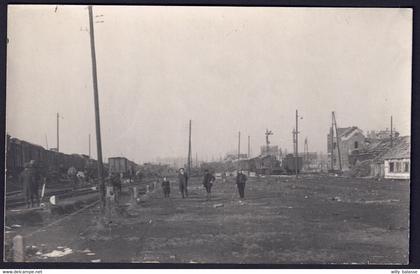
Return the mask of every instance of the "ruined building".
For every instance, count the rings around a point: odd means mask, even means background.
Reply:
[[[343,171],[348,171],[351,167],[351,163],[348,157],[365,146],[365,137],[362,130],[355,126],[351,126],[353,127],[339,128],[337,129],[338,133],[339,147],[337,145],[337,137],[335,131],[333,135],[335,137],[331,140],[331,130],[327,137],[328,164],[329,169],[331,169],[331,159],[333,163],[333,170],[340,170],[339,153],[340,149],[341,161],[341,167]]]

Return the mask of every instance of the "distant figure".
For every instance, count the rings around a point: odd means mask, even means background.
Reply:
[[[23,187],[23,192],[25,196],[25,201],[27,209],[28,208],[34,207],[34,202],[38,207],[40,203],[39,196],[39,177],[37,172],[35,169],[35,162],[36,161],[32,160],[30,162],[25,164],[25,168],[22,172],[19,177],[19,180]]]
[[[78,180],[78,181],[80,184],[84,184],[86,180],[86,175],[84,174],[87,174],[81,171],[78,171],[76,174],[76,176]]]
[[[113,190],[115,197],[115,201],[118,202],[119,200],[122,189],[121,179],[119,174],[115,173],[112,173],[110,176],[110,182],[113,188]]]
[[[77,171],[75,167],[72,166],[68,169],[67,174],[72,183],[74,189],[75,188],[77,187],[78,180],[77,175]]]
[[[242,170],[239,170],[237,175],[236,182],[238,189],[239,194],[241,199],[245,198],[244,197],[245,184],[247,180],[247,176],[244,174],[243,174]]]
[[[207,169],[206,168],[205,173],[203,179],[203,186],[205,187],[207,194],[206,198],[207,198],[208,201],[210,198],[211,193],[211,189],[212,185],[215,180],[215,178],[212,174],[211,175]]]
[[[225,183],[227,178],[226,172],[223,172],[221,178],[222,176],[222,182]]]
[[[170,182],[166,179],[168,178],[164,177],[162,182],[161,185],[164,195],[165,198],[168,198],[170,194]]]
[[[179,171],[178,177],[179,181],[179,187],[182,197],[183,198],[188,197],[188,192],[187,187],[188,177],[186,173],[185,172],[184,168],[180,168]]]

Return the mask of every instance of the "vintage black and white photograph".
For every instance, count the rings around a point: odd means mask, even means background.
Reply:
[[[195,6],[8,5],[7,17],[7,48],[4,228],[4,262],[19,262],[167,264],[238,264],[404,265],[409,263],[412,46],[412,8],[350,8]]]

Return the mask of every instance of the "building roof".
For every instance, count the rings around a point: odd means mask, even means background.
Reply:
[[[358,127],[355,126],[351,126],[353,127],[342,128],[338,128],[338,133],[341,140],[345,140],[349,139],[354,135],[358,133],[359,133],[363,135],[362,129],[361,131]]]
[[[382,158],[385,159],[397,159],[410,158],[411,148],[411,143],[410,136],[403,136],[405,137],[396,138],[392,148],[386,153],[384,154]]]
[[[349,135],[354,129],[357,129],[357,127],[353,126],[354,127],[337,128],[338,134],[341,137]]]

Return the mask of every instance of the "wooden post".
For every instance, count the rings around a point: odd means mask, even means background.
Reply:
[[[191,120],[189,120],[189,141],[188,154],[187,167],[188,171],[187,172],[187,176],[190,177],[191,175]]]
[[[237,168],[239,172],[240,166],[240,140],[241,134],[239,130],[238,135],[238,164]]]
[[[250,137],[248,134],[248,159],[250,159]]]
[[[331,171],[335,170],[334,169],[334,148],[333,143],[334,145],[333,139],[334,135],[333,126],[333,116],[331,116],[331,124],[330,137],[331,149],[330,153],[331,157],[330,156],[331,160]]]
[[[22,236],[20,235],[16,235],[13,239],[13,261],[16,262],[23,262],[25,261],[24,246],[24,240]]]
[[[390,144],[392,148],[393,146],[393,118],[391,115],[391,122],[390,137]]]
[[[295,162],[295,166],[296,178],[298,178],[298,132],[299,134],[298,127],[298,110],[296,110],[296,130],[295,135],[296,147]]]
[[[56,129],[57,131],[57,152],[59,152],[59,113],[57,113],[56,115],[57,123],[56,121],[57,125]]]
[[[340,171],[342,171],[341,152],[340,154],[340,140],[338,130],[337,124],[335,116],[335,115],[334,111],[332,114],[333,116],[333,120],[336,132],[337,151],[338,151],[339,168]]]
[[[137,200],[138,195],[137,188],[135,185],[132,189],[133,191],[133,199],[136,200]]]
[[[89,14],[90,38],[92,66],[93,89],[94,93],[95,116],[96,136],[97,150],[98,172],[98,178],[99,178],[102,207],[104,210],[105,206],[105,192],[106,192],[105,188],[105,184],[103,176],[102,147],[101,141],[100,120],[99,104],[97,75],[96,60],[95,46],[94,33],[93,14],[92,7],[90,4],[88,7]]]

